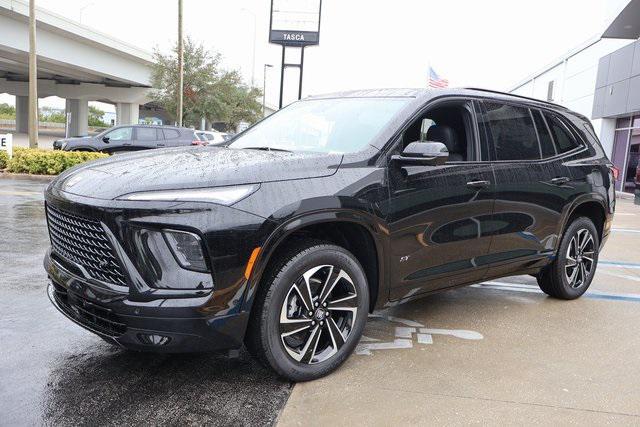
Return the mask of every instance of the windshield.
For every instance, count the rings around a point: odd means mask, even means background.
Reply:
[[[377,135],[396,113],[408,102],[408,98],[340,98],[338,99],[322,99],[297,102],[265,119],[238,137],[230,144],[230,148],[251,148],[280,150],[347,153],[360,151]]]

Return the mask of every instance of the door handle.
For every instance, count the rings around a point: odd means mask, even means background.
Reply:
[[[477,189],[486,188],[490,186],[490,181],[484,180],[480,180],[476,181],[470,181],[465,184],[469,188]]]
[[[550,183],[554,185],[561,185],[566,183],[570,181],[570,178],[568,177],[557,177],[550,180]]]
[[[165,144],[157,144],[158,147],[165,147]]]

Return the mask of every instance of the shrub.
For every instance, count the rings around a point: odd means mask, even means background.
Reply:
[[[56,175],[73,166],[92,160],[109,156],[106,154],[91,152],[72,152],[22,148],[15,148],[12,159],[8,160],[7,165],[8,171],[15,173],[41,174],[48,175]]]
[[[0,170],[3,169],[5,169],[7,166],[8,159],[8,155],[6,151],[0,151]]]

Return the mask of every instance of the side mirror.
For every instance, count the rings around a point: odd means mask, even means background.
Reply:
[[[102,138],[102,140],[103,142],[108,144],[110,142],[110,138],[105,136],[105,137]]]
[[[448,160],[449,154],[447,147],[443,143],[430,141],[424,142],[416,141],[408,144],[400,155],[396,155],[392,156],[392,160],[408,164],[430,165],[434,166],[443,164]]]

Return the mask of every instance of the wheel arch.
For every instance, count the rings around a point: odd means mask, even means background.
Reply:
[[[251,311],[258,290],[264,277],[269,273],[268,269],[281,251],[294,239],[307,238],[323,240],[343,247],[353,253],[364,269],[370,291],[370,311],[378,305],[378,301],[386,295],[383,288],[385,269],[384,261],[385,245],[379,231],[383,230],[374,217],[362,212],[345,210],[334,210],[305,214],[288,220],[280,225],[269,235],[261,249],[248,282],[243,303],[243,311]],[[352,240],[360,241],[364,239],[364,244],[354,244]]]
[[[92,147],[88,146],[77,146],[79,147],[74,147],[67,150],[65,151],[74,152],[98,152],[98,150]]]
[[[584,195],[573,202],[567,211],[564,217],[560,238],[558,240],[556,249],[558,248],[566,230],[573,220],[580,216],[584,216],[592,220],[598,233],[599,242],[602,242],[605,231],[605,225],[607,218],[607,213],[606,204],[603,198],[598,195],[591,194],[587,195]]]

